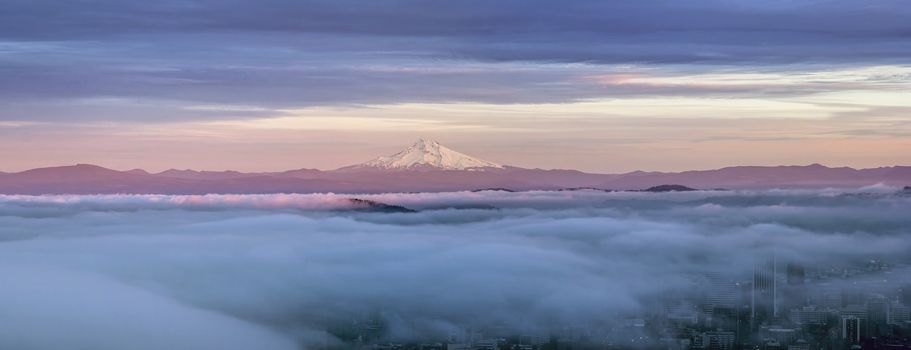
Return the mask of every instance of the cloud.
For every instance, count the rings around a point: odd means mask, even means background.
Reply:
[[[215,312],[199,309],[142,289],[127,285],[98,274],[34,265],[20,266],[5,264],[0,269],[0,275],[16,282],[0,285],[0,296],[4,309],[0,319],[4,326],[0,333],[0,346],[7,348],[19,348],[50,349],[66,347],[101,349],[248,349],[252,348],[275,349],[297,349],[294,342],[270,329]]]
[[[783,261],[799,261],[811,268],[845,267],[874,258],[897,264],[907,263],[910,198],[878,187],[859,190],[793,190],[725,192],[649,193],[583,191],[569,192],[478,192],[366,195],[361,198],[418,209],[417,213],[384,213],[349,211],[344,196],[329,194],[303,195],[112,196],[0,196],[0,275],[6,282],[0,289],[0,307],[29,320],[3,330],[17,336],[0,336],[0,347],[44,347],[106,344],[124,348],[151,335],[186,330],[167,344],[165,339],[149,339],[147,344],[188,349],[220,340],[237,346],[261,342],[260,348],[319,345],[338,341],[352,321],[379,318],[384,336],[394,339],[430,339],[459,333],[466,327],[505,327],[511,331],[545,335],[567,324],[605,327],[638,312],[675,291],[701,292],[700,278],[715,272],[747,281],[756,260],[774,253]]]
[[[277,0],[264,2],[230,1],[161,2],[151,3],[106,1],[62,5],[44,1],[10,1],[3,4],[0,31],[8,39],[46,41],[83,39],[108,39],[124,35],[149,37],[182,34],[240,33],[314,35],[357,39],[357,43],[375,46],[379,40],[385,48],[399,48],[394,43],[407,39],[417,44],[406,47],[409,51],[439,53],[497,60],[600,61],[604,62],[785,61],[816,58],[853,60],[859,58],[899,58],[910,48],[901,40],[908,33],[907,18],[909,12],[901,1],[886,1],[870,4],[841,0],[811,2],[711,1],[660,4],[614,1],[581,1],[570,4],[541,1],[476,1],[445,3],[406,0],[378,1],[366,4],[350,1],[320,1],[290,2]]]
[[[43,1],[6,1],[0,7],[0,100],[6,101],[0,115],[3,119],[161,120],[275,116],[266,111],[322,105],[383,104],[424,102],[557,103],[631,95],[678,95],[788,94],[788,75],[762,84],[720,84],[703,73],[742,68],[740,75],[760,73],[772,66],[774,73],[864,66],[903,65],[911,50],[906,40],[909,11],[899,0],[871,4],[842,0],[811,2],[711,1],[659,4],[611,1],[578,1],[571,4],[539,1],[458,2],[376,1],[369,5],[344,1],[203,1],[186,3],[101,1],[65,4]],[[113,110],[70,107],[73,99],[111,97],[139,98],[158,106],[118,106]],[[583,77],[640,74],[649,69],[628,71],[621,68],[630,66],[671,67],[678,71],[607,86]],[[185,110],[185,106],[243,104],[243,110]],[[804,90],[836,88],[824,77],[804,82]]]
[[[663,3],[588,0],[571,2],[523,1],[432,2],[404,0],[352,1],[98,1],[67,3],[13,0],[0,3],[0,149],[10,171],[77,161],[117,167],[209,167],[256,171],[281,169],[300,152],[321,153],[306,144],[346,141],[369,147],[389,147],[395,138],[429,134],[500,152],[520,166],[570,168],[592,171],[677,170],[735,165],[820,162],[861,167],[901,164],[908,128],[908,92],[909,10],[902,1],[698,1]],[[376,156],[360,150],[349,155],[313,159],[309,167],[332,168]],[[96,149],[113,148],[121,150],[98,160]],[[587,160],[597,157],[619,161],[595,165]],[[676,117],[686,130],[670,125]],[[224,155],[211,155],[213,143]],[[761,148],[776,159],[755,153]],[[523,145],[513,145],[521,132]]]

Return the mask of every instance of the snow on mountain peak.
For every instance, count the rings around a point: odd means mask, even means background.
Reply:
[[[503,168],[502,165],[472,157],[448,148],[433,140],[421,138],[409,147],[391,156],[379,157],[360,165],[360,167],[369,167],[387,169],[399,169],[432,168],[447,170],[469,170],[483,168]]]

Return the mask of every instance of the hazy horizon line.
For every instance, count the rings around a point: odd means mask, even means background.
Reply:
[[[710,171],[731,168],[756,167],[770,168],[783,167],[803,167],[820,166],[831,169],[848,168],[856,170],[903,167],[911,167],[911,164],[902,164],[882,165],[870,167],[845,165],[833,165],[814,162],[807,164],[738,164],[707,168],[697,168],[682,170],[653,170],[639,169],[617,172],[606,172],[588,171],[571,168],[554,168],[526,167],[502,164],[506,167],[530,170],[559,171],[577,171],[590,174],[607,175],[618,175],[638,172],[655,173],[679,173],[695,171]],[[230,168],[218,169],[194,168],[169,168],[163,169],[136,167],[122,168],[124,167],[106,166],[101,164],[89,162],[77,162],[66,164],[41,166],[12,170],[0,170],[0,173],[13,174],[32,170],[41,169],[73,167],[83,165],[94,166],[114,171],[125,172],[141,170],[153,175],[173,170],[178,171],[217,172],[234,172],[247,174],[262,173],[276,173],[299,170],[315,170],[323,172],[331,172],[362,163],[357,163],[335,168],[295,167],[272,170],[238,170]],[[440,171],[448,171],[441,168]]]

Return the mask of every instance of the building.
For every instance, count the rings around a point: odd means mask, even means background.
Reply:
[[[712,332],[706,332],[695,335],[692,344],[692,348],[711,350],[731,350],[734,348],[735,338],[734,332],[726,331],[714,331]]]
[[[758,262],[753,270],[753,276],[751,296],[751,301],[752,319],[755,327],[763,323],[769,322],[773,320],[777,317],[778,298],[777,285],[777,263],[775,255],[773,253],[771,256]]]
[[[803,265],[791,262],[786,265],[786,283],[783,289],[782,294],[783,300],[781,308],[785,311],[788,312],[793,309],[798,309],[807,305],[808,296],[806,286],[805,287],[806,274]]]
[[[785,347],[798,339],[798,330],[793,328],[786,328],[778,326],[763,326],[760,330],[760,337],[765,342],[772,340]]]
[[[791,310],[790,314],[790,318],[793,323],[801,325],[823,325],[827,324],[829,312],[814,306],[807,306],[800,308]]]
[[[793,344],[789,345],[788,344],[787,350],[810,350],[810,345],[807,341],[800,339]]]
[[[716,273],[712,273],[707,275],[707,280],[709,284],[705,302],[713,307],[735,308],[738,306],[739,298],[739,284],[733,279]]]
[[[846,342],[850,344],[859,344],[861,339],[861,329],[862,323],[860,318],[855,316],[848,315],[842,317],[842,339]]]
[[[702,311],[704,315],[705,326],[713,329],[718,328],[725,328],[725,330],[732,330],[738,325],[738,310],[741,305],[741,288],[740,283],[729,277],[726,277],[719,274],[708,274],[707,279],[708,284]]]
[[[900,325],[907,321],[911,318],[911,311],[908,306],[898,301],[892,301],[889,306],[888,323],[894,325]]]
[[[871,337],[877,337],[889,334],[890,332],[888,324],[889,304],[883,296],[878,295],[867,301],[867,309],[868,319],[866,327],[867,327],[867,334]]]

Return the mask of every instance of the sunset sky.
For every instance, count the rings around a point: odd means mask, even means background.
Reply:
[[[907,1],[600,1],[215,1],[66,1],[6,0],[0,2],[0,171],[18,171],[36,167],[88,163],[119,169],[143,168],[152,171],[174,168],[217,170],[266,171],[304,168],[334,169],[398,151],[420,137],[434,138],[450,148],[497,163],[526,167],[570,168],[593,172],[672,171],[740,165],[811,164],[862,167],[911,164],[911,8]]]

